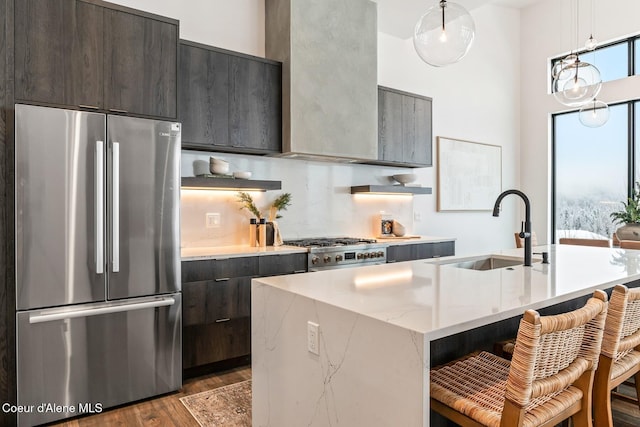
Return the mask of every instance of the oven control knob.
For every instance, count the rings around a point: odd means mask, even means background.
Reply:
[[[371,254],[371,258],[377,258],[378,256],[377,252],[372,252]]]
[[[335,259],[337,263],[338,262],[343,260],[343,256],[341,255],[336,255]]]
[[[357,255],[357,259],[362,259],[364,258],[364,254],[362,253],[358,253]]]
[[[364,253],[364,258],[367,259],[371,257],[371,253]]]
[[[317,264],[319,261],[319,257],[315,256],[313,256],[311,261],[313,265],[314,264]]]
[[[325,263],[329,263],[331,261],[331,257],[327,255],[323,257],[323,259]]]
[[[379,257],[384,257],[385,255],[384,251],[380,251],[377,253]]]

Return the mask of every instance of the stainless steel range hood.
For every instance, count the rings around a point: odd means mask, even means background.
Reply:
[[[266,0],[265,8],[266,57],[283,62],[283,156],[312,159],[332,159],[336,161],[363,161],[376,160],[378,155],[377,142],[377,11],[376,4],[368,0]]]

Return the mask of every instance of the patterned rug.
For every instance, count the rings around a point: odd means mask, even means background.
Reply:
[[[247,380],[242,382],[187,396],[180,398],[180,400],[196,420],[203,427],[250,427],[252,418],[251,403],[251,380]]]

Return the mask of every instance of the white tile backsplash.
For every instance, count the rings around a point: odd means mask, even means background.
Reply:
[[[405,168],[325,162],[221,153],[210,153],[182,150],[182,176],[194,176],[193,164],[197,160],[208,160],[210,156],[223,159],[230,163],[230,171],[252,171],[252,179],[282,181],[282,191],[252,192],[256,204],[266,215],[268,206],[279,195],[285,192],[292,193],[292,203],[288,210],[279,213],[283,216],[278,221],[284,239],[326,236],[374,237],[377,233],[376,225],[381,210],[388,213],[405,226],[408,234],[413,234],[413,196],[350,195],[350,186],[372,184],[394,184],[391,175],[409,171]],[[225,246],[229,245],[248,244],[248,222],[252,216],[248,211],[240,209],[241,204],[236,201],[236,191],[183,190],[181,196],[181,230],[183,247]],[[205,228],[205,213],[220,213],[220,226],[216,228]],[[432,183],[424,182],[416,181],[426,187],[433,187]],[[422,195],[417,197],[434,197],[431,195]]]

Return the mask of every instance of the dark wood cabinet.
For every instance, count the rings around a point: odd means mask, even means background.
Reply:
[[[387,263],[396,262],[409,261],[413,260],[435,258],[433,257],[450,256],[455,255],[455,241],[448,241],[444,242],[423,243],[396,245],[390,245],[387,249]]]
[[[182,265],[183,319],[183,369],[190,370],[218,362],[249,355],[251,351],[251,281],[253,277],[306,272],[307,253],[241,257],[213,260],[184,261]]]
[[[15,2],[15,96],[17,100],[75,106],[82,105],[92,106],[98,109],[103,109],[103,33],[104,27],[102,7],[78,1],[60,0],[22,0]]]
[[[185,148],[243,153],[264,154],[281,152],[282,144],[282,70],[281,63],[225,50],[188,41],[180,40],[179,119],[183,125],[182,143]]]
[[[177,57],[178,21],[95,0],[22,0],[15,3],[15,97],[17,101],[76,108],[87,108],[100,111],[126,112],[136,115],[173,119],[177,118]]]
[[[421,166],[432,166],[432,102],[430,98],[383,87],[378,87],[378,163],[384,164],[420,167]]]
[[[105,106],[112,111],[123,111],[147,116],[177,118],[177,57],[178,25],[123,11],[105,9],[105,29],[104,36],[105,66]]]

